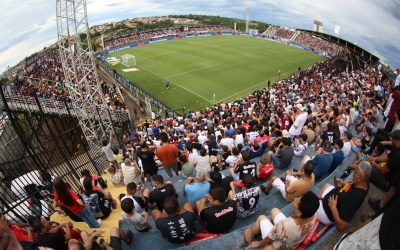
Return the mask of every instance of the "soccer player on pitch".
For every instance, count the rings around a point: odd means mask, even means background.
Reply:
[[[165,83],[166,89],[169,89],[169,82],[166,78]]]

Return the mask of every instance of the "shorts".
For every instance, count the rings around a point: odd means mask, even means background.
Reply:
[[[322,200],[320,200],[319,203],[319,207],[317,211],[317,219],[322,223],[326,225],[332,225],[335,223],[331,221],[326,214],[326,213],[323,207]],[[325,189],[325,190],[322,194],[322,198],[328,194],[328,193],[334,189],[334,186],[330,186]]]
[[[177,163],[172,164],[174,165],[168,166],[163,166],[164,169],[168,175],[169,176],[173,175],[172,174],[171,168],[172,169],[176,172],[178,172],[178,168]]]
[[[268,236],[268,235],[275,225],[282,221],[286,219],[286,216],[282,213],[278,213],[275,218],[272,225],[269,219],[262,220],[260,223],[260,227],[262,238],[263,239]]]
[[[272,184],[273,187],[279,190],[283,197],[286,198],[286,195],[285,184],[280,178],[276,178]],[[289,181],[289,184],[294,182],[298,180],[296,177],[288,175],[287,177],[286,175],[286,180]]]
[[[146,167],[143,167],[143,170],[144,174],[148,174],[153,175],[157,174],[158,170],[159,169],[155,166],[150,166]]]

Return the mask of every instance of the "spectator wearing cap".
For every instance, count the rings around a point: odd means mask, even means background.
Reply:
[[[302,104],[298,103],[300,104],[296,104],[296,108],[298,116],[296,117],[295,121],[292,125],[289,130],[289,137],[293,138],[292,137],[300,135],[304,125],[307,120],[308,114],[309,113],[305,112],[304,111]]]
[[[195,205],[196,201],[197,201],[204,197],[210,190],[210,183],[206,181],[206,174],[202,172],[198,172],[195,177],[191,177],[187,178],[186,183],[184,188],[184,192],[189,202],[193,205]]]
[[[332,163],[328,171],[328,173],[332,173],[343,161],[345,157],[344,158],[344,154],[342,150],[343,146],[343,140],[339,139],[336,139],[334,143],[334,153],[333,151],[332,156],[333,158]]]
[[[332,163],[333,159],[333,157],[331,153],[331,144],[329,140],[325,140],[322,144],[322,148],[319,149],[316,156],[312,158],[308,155],[305,155],[302,161],[302,163],[299,170],[302,171],[307,161],[312,160],[314,163],[314,168],[315,180],[319,180],[328,173],[328,171]]]

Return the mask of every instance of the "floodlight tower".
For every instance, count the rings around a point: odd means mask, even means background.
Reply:
[[[246,8],[246,33],[250,32],[249,31],[249,20],[250,12],[250,8]]]
[[[86,5],[86,0],[56,0],[58,42],[58,46],[66,82],[66,86],[69,92],[73,108],[90,148],[93,157],[98,156],[103,157],[101,150],[101,141],[107,138],[108,133],[113,130],[111,115],[102,92],[93,52],[91,47]],[[99,166],[101,170],[104,166]]]

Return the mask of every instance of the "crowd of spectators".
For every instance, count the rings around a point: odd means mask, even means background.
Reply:
[[[336,56],[297,72],[286,79],[279,80],[271,87],[256,91],[248,96],[229,103],[220,103],[208,109],[190,112],[181,117],[142,120],[135,130],[125,134],[122,139],[125,146],[115,150],[114,157],[107,155],[109,167],[108,175],[113,185],[127,185],[127,194],[120,196],[120,204],[123,211],[122,218],[132,224],[138,233],[146,233],[149,229],[149,208],[156,226],[167,240],[173,243],[183,243],[193,239],[196,231],[194,224],[198,218],[209,235],[225,233],[235,224],[236,218],[247,218],[257,211],[261,192],[268,194],[274,188],[279,190],[283,199],[292,202],[293,214],[288,218],[277,208],[271,210],[271,220],[261,215],[252,227],[245,230],[245,238],[251,249],[266,246],[294,248],[302,242],[317,220],[326,225],[335,225],[339,231],[345,230],[366,196],[371,183],[388,193],[382,201],[370,199],[370,203],[377,211],[375,218],[399,198],[400,171],[397,164],[400,159],[400,86],[394,86],[393,81],[387,77],[375,66],[350,68],[349,63]],[[87,205],[84,201],[95,195],[104,202],[115,203],[115,199],[99,188],[99,178],[85,173],[83,201],[58,178],[55,182],[55,207],[70,210],[71,220],[75,214],[93,228],[99,227],[101,222],[95,215],[96,206]],[[342,174],[341,178],[335,178],[334,185],[325,184],[317,195],[311,191],[316,182],[328,176],[350,155],[350,150],[356,154],[356,159]],[[55,225],[65,228],[63,237],[59,241],[71,248],[76,245],[97,244],[82,231],[77,239],[71,238],[71,224]],[[48,222],[31,218],[30,223],[36,234],[48,236],[40,244],[51,244]],[[186,180],[184,194],[178,193],[173,183],[164,179],[175,175],[183,175]],[[122,241],[132,242],[132,232],[115,229],[111,244]],[[272,173],[271,168],[286,170],[285,178],[271,176],[266,187],[257,185],[257,179],[266,180]],[[301,164],[291,170],[293,157],[301,157]],[[177,197],[185,194],[187,203],[179,204]],[[29,228],[23,241],[30,241],[32,232]],[[169,177],[164,177],[157,172],[162,166]],[[304,153],[312,145],[315,151],[310,156]],[[102,145],[106,148],[112,141],[111,135]],[[220,171],[229,168],[228,176],[222,176]],[[152,182],[153,188],[145,188],[146,182]],[[254,241],[254,236],[261,234],[261,241]],[[252,160],[261,156],[259,165]],[[264,169],[268,169],[268,176],[262,175]],[[98,212],[105,212],[99,208]]]
[[[182,32],[180,28],[169,28],[153,30],[133,33],[125,36],[119,37],[114,37],[109,39],[105,39],[104,44],[105,48],[110,49],[108,48],[116,47],[137,42],[144,42],[144,41],[156,38],[172,36],[182,36],[199,34],[206,33],[216,33],[231,32],[235,31],[229,26],[218,25],[216,26],[194,26],[188,27],[188,30]]]
[[[8,95],[21,96],[33,96],[35,91],[39,98],[42,98],[49,101],[71,101],[69,93],[66,84],[66,79],[64,75],[63,69],[59,52],[57,49],[50,49],[45,52],[46,54],[32,64],[27,67],[12,81],[12,85],[7,89]],[[104,95],[106,102],[112,110],[123,110],[126,108],[123,100],[117,90],[117,85],[108,83],[99,75],[98,75],[101,85],[102,92]],[[96,80],[94,75],[88,75],[88,81]],[[86,58],[84,60],[88,61],[90,59]],[[80,72],[79,66],[77,71]],[[85,101],[88,97],[84,97]]]
[[[314,51],[325,52],[332,56],[342,54],[343,50],[339,45],[335,44],[309,34],[303,32],[299,32],[299,33],[292,42],[300,44],[310,49],[313,49]]]
[[[290,29],[273,26],[272,26],[263,34],[265,35],[272,38],[278,38],[282,39],[289,40],[292,38],[295,33],[296,32]]]

